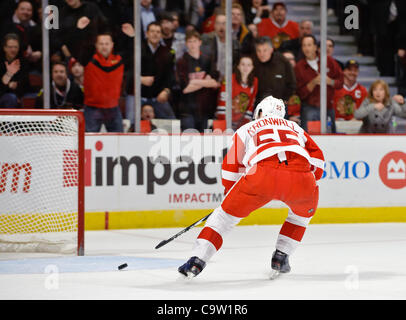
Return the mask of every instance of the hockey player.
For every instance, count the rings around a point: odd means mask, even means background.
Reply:
[[[290,271],[288,258],[295,250],[300,242],[309,223],[317,208],[319,193],[316,181],[321,178],[324,167],[324,157],[322,151],[307,133],[294,122],[284,119],[285,113],[285,107],[282,100],[269,96],[259,103],[254,114],[254,120],[239,128],[233,136],[231,146],[222,163],[222,182],[225,189],[225,197],[221,205],[215,209],[206,222],[204,227],[195,241],[191,258],[184,264],[178,268],[179,272],[189,278],[196,276],[202,271],[208,261],[221,247],[223,243],[223,239],[241,219],[248,216],[251,212],[263,206],[272,200],[279,200],[284,202],[289,208],[288,216],[279,233],[276,244],[276,249],[272,255],[271,266],[273,274],[286,273]]]

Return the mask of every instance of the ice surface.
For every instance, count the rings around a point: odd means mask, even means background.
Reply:
[[[158,250],[153,249],[160,241],[170,237],[182,229],[143,229],[131,230],[87,231],[85,235],[86,257],[59,256],[52,254],[28,254],[0,253],[0,299],[116,299],[161,300],[171,299],[188,300],[203,299],[248,300],[299,299],[406,299],[406,223],[366,224],[311,224],[295,254],[290,257],[291,273],[282,275],[273,281],[269,280],[271,256],[280,226],[237,226],[225,240],[223,246],[198,277],[190,281],[181,281],[176,268],[189,258],[193,242],[201,228],[193,229]],[[116,267],[125,262],[129,265],[126,269],[119,271]]]

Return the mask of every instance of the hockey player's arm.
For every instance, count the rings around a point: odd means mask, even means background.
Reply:
[[[232,139],[231,145],[226,155],[223,160],[222,167],[222,183],[225,189],[223,194],[227,194],[232,187],[235,183],[245,171],[245,166],[241,163],[245,153],[245,146],[243,142],[236,131]]]
[[[324,156],[322,151],[321,150],[311,137],[305,131],[305,135],[307,140],[305,146],[305,147],[308,152],[310,156],[310,160],[311,168],[315,176],[316,180],[318,180],[322,177],[324,169]]]

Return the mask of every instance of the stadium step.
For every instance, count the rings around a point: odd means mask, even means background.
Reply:
[[[332,39],[336,44],[336,45],[340,44],[345,45],[355,45],[356,43],[355,37],[351,35],[329,35],[328,37]]]
[[[346,44],[347,45],[341,44],[337,44],[336,42],[334,50],[334,56],[343,55],[356,55],[358,50],[357,51],[357,46],[353,45],[350,45]]]
[[[320,1],[318,0],[286,0],[283,2],[287,5],[288,9],[292,6],[297,5],[302,5],[306,4],[307,5],[311,5],[319,7],[320,3]]]
[[[369,85],[366,87],[369,87],[373,82],[379,78],[380,79],[385,81],[389,86],[393,86],[396,85],[396,78],[394,77],[367,77],[359,76],[358,79],[359,82],[365,85],[365,84]]]
[[[355,55],[334,55],[334,57],[338,60],[342,61],[344,63],[349,60],[352,59],[356,60],[361,66],[361,68],[365,65],[371,65],[375,66],[375,58],[371,56],[360,56],[353,54]]]
[[[397,94],[396,77],[380,77],[380,74],[376,66],[375,57],[371,56],[359,56],[355,37],[351,35],[341,35],[337,16],[328,16],[327,18],[328,30],[327,37],[332,39],[335,43],[334,53],[334,57],[343,63],[351,59],[356,60],[360,65],[358,81],[368,89],[373,82],[378,79],[382,79],[388,83],[391,95]],[[287,18],[299,22],[306,19],[313,21],[314,25],[313,32],[318,40],[320,37],[320,0],[285,0],[288,9]]]
[[[332,35],[339,35],[340,30],[338,25],[332,24],[333,25],[328,25],[328,37]],[[320,25],[316,25],[315,23],[313,30],[313,31],[316,36],[320,35]]]
[[[379,77],[379,72],[376,66],[372,65],[363,65],[359,70],[359,76],[362,77]]]

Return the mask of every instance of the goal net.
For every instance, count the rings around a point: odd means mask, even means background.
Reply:
[[[84,254],[84,185],[83,181],[84,155],[84,122],[82,113],[77,111],[43,110],[0,109],[0,251],[17,252],[43,252]]]

